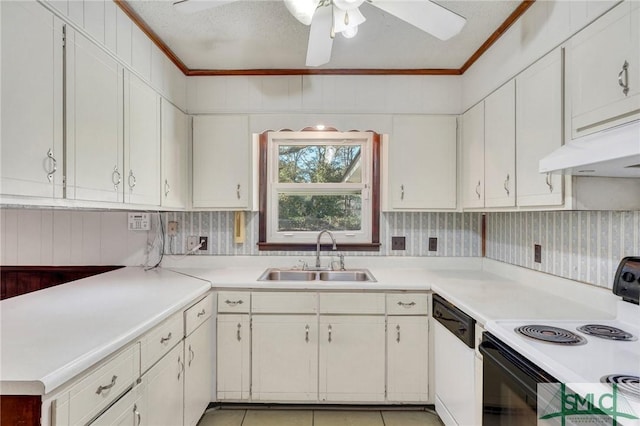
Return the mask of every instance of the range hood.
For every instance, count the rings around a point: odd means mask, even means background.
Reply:
[[[582,137],[571,141],[539,161],[539,173],[560,173],[581,176],[633,177],[640,178],[640,121],[635,121],[631,123],[619,126]]]

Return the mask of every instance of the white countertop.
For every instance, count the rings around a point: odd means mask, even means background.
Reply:
[[[5,394],[46,394],[124,346],[210,289],[210,283],[162,269],[157,269],[145,272],[142,268],[124,268],[118,270],[5,300],[0,303],[0,393]]]

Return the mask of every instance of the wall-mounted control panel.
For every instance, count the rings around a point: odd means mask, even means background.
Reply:
[[[134,213],[128,213],[128,229],[132,231],[149,231],[151,227],[150,218],[150,213],[142,213],[136,212]]]

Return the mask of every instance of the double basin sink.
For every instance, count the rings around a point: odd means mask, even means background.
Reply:
[[[260,281],[339,281],[376,282],[376,280],[370,272],[366,269],[330,270],[318,270],[320,271],[270,268],[265,271],[258,279]]]

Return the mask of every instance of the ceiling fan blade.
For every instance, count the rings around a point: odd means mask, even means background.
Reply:
[[[331,36],[332,20],[332,7],[321,7],[316,10],[313,18],[310,29],[306,62],[306,66],[319,66],[330,62],[333,39]]]
[[[466,23],[467,19],[429,0],[417,0],[407,1],[389,0],[385,1],[372,0],[371,4],[392,15],[424,31],[429,33],[442,40],[447,40],[459,33]]]
[[[237,0],[178,0],[173,2],[174,9],[179,12],[186,14],[189,14],[220,6],[236,1]]]

